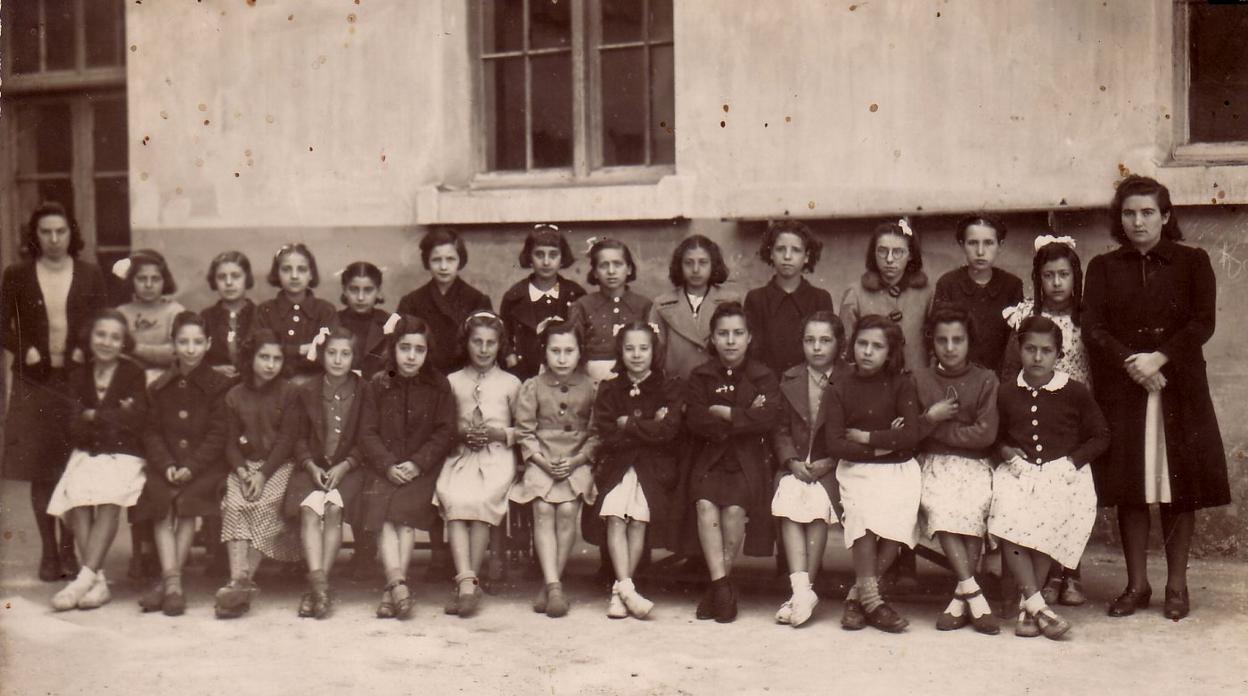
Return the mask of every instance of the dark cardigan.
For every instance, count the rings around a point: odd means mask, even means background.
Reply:
[[[123,357],[118,363],[103,398],[99,398],[95,388],[94,369],[91,363],[77,367],[70,372],[68,383],[69,394],[73,400],[73,409],[70,424],[70,441],[73,448],[95,455],[100,454],[127,454],[139,457],[145,457],[142,435],[147,422],[148,410],[145,370],[134,362]],[[94,417],[89,421],[83,416],[86,410],[94,410]]]
[[[0,287],[0,331],[3,335],[3,347],[14,355],[12,370],[15,376],[37,382],[44,382],[50,370],[49,325],[42,292],[37,279],[36,261],[30,259],[5,268]],[[84,327],[107,302],[107,291],[100,269],[92,263],[73,259],[73,276],[66,303],[68,330],[65,357],[67,367],[74,349],[80,349],[85,357],[88,352]],[[42,360],[34,366],[26,366],[25,356],[31,346],[39,351]]]

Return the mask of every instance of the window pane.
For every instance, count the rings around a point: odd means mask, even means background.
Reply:
[[[602,0],[602,43],[607,44],[642,41],[643,2],[639,0]]]
[[[74,0],[44,0],[45,4],[46,40],[46,69],[51,70],[71,70],[76,68],[76,41]]]
[[[51,173],[69,173],[72,161],[72,136],[70,106],[64,102],[18,107],[18,174]]]
[[[487,167],[491,170],[522,170],[526,169],[525,133],[524,58],[509,58],[484,61],[485,99],[485,123],[488,140],[487,145]]]
[[[571,29],[570,2],[566,0],[530,0],[530,48],[535,49],[541,48],[566,47],[571,43]]]
[[[482,46],[484,54],[508,51],[520,51],[523,47],[523,0],[482,0]]]
[[[673,41],[673,7],[672,0],[649,0],[649,20],[650,24],[649,31],[649,41]]]
[[[603,164],[609,166],[645,164],[645,152],[644,131],[647,120],[645,104],[646,83],[644,69],[644,47],[601,51],[602,101],[603,132],[602,136]]]
[[[1248,33],[1248,13],[1243,6],[1192,4],[1190,19],[1190,63],[1189,124],[1191,140],[1196,142],[1248,141],[1248,42],[1244,38]]]
[[[531,58],[533,93],[533,164],[534,168],[571,167],[573,159],[571,57],[570,53]]]
[[[86,58],[88,67],[123,65],[124,61],[124,11],[122,7],[122,0],[88,0],[84,5],[85,14]]]
[[[96,101],[93,105],[93,125],[94,165],[95,171],[124,171],[127,167],[128,141],[127,132],[126,109],[124,100]]]
[[[11,37],[12,57],[12,73],[17,74],[38,72],[40,68],[39,61],[39,46],[38,3],[30,0],[24,2],[10,3],[12,10],[13,26],[3,32],[5,36]]]
[[[41,203],[47,201],[53,201],[62,203],[71,216],[75,216],[73,190],[69,177],[42,180],[35,182],[22,182],[18,184],[21,219],[25,222],[31,212]]]
[[[651,164],[672,164],[675,160],[675,142],[674,131],[675,127],[674,106],[674,62],[672,45],[651,47],[651,67],[650,84],[652,104],[651,124],[652,154]]]
[[[130,240],[128,185],[127,176],[117,177],[96,177],[95,184],[96,242],[98,246],[129,246]]]

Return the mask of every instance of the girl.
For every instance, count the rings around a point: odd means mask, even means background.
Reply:
[[[1032,275],[1033,297],[1003,311],[1003,316],[1012,332],[1002,361],[1001,380],[1007,383],[1016,378],[1022,366],[1016,348],[1018,327],[1029,316],[1044,316],[1055,322],[1062,330],[1063,346],[1055,367],[1091,389],[1090,358],[1082,337],[1080,310],[1082,303],[1083,275],[1074,240],[1068,236],[1058,237],[1044,235],[1035,239]],[[1081,605],[1087,600],[1081,588],[1079,567],[1068,569],[1057,566],[1044,588],[1046,602],[1074,606]]]
[[[361,414],[360,448],[370,469],[360,506],[362,533],[375,533],[387,582],[375,614],[380,618],[409,619],[415,606],[405,579],[411,556],[415,528],[429,530],[438,522],[433,504],[434,483],[455,439],[454,398],[446,378],[426,363],[431,350],[430,327],[423,319],[404,315],[396,321],[387,353],[387,366],[374,377],[365,390]]]
[[[449,380],[458,408],[458,437],[460,444],[447,460],[437,480],[435,504],[442,508],[442,517],[447,521],[449,541],[456,572],[456,590],[446,608],[447,613],[467,617],[476,612],[481,594],[478,577],[490,537],[490,530],[501,523],[507,511],[507,495],[515,475],[515,436],[511,416],[521,384],[519,379],[497,367],[499,353],[507,338],[502,320],[492,313],[482,311],[469,316],[464,325],[462,335],[471,365],[449,375]]]
[[[12,388],[4,431],[4,478],[30,482],[30,499],[41,543],[38,577],[48,583],[79,572],[71,531],[45,511],[71,449],[67,436],[71,416],[66,391],[67,367],[85,361],[84,327],[107,302],[107,287],[98,267],[77,258],[84,244],[75,221],[61,204],[49,201],[35,208],[23,230],[21,250],[25,259],[5,268],[0,289],[0,334],[4,348],[12,354]]]
[[[322,369],[314,359],[307,359],[313,348],[313,338],[336,325],[337,317],[332,304],[314,296],[311,291],[319,285],[319,273],[315,258],[303,243],[290,243],[281,247],[274,255],[267,279],[269,285],[280,289],[276,297],[260,304],[257,309],[255,329],[269,329],[281,342],[283,358],[283,375],[299,384],[306,382]]]
[[[896,558],[902,546],[912,548],[917,540],[917,521],[921,491],[921,475],[913,450],[920,440],[919,413],[914,383],[903,371],[905,366],[904,339],[901,328],[886,316],[867,315],[857,320],[850,340],[854,368],[831,387],[825,400],[828,455],[842,460],[835,469],[844,511],[842,521],[846,546],[850,548],[856,581],[846,600],[841,627],[856,631],[868,624],[886,632],[901,632],[909,623],[882,599],[877,582]]]
[[[1110,449],[1094,470],[1100,505],[1116,505],[1127,571],[1127,587],[1109,607],[1109,616],[1125,616],[1149,605],[1151,591],[1147,577],[1150,504],[1158,504],[1167,566],[1163,616],[1176,622],[1190,613],[1187,568],[1197,510],[1227,504],[1231,501],[1225,449],[1211,397],[1203,345],[1214,335],[1219,288],[1207,252],[1185,244],[1168,189],[1153,179],[1133,175],[1119,184],[1111,205],[1111,231],[1120,248],[1094,258],[1089,265],[1084,321],[1093,355],[1098,397],[1112,426]]]
[[[822,253],[822,243],[807,225],[798,221],[787,220],[769,223],[757,255],[775,271],[767,285],[750,290],[746,295],[745,307],[753,332],[759,339],[752,343],[752,355],[778,375],[793,366],[802,364],[804,357],[802,346],[802,321],[816,311],[834,311],[834,306],[830,293],[809,283],[804,277],[804,273],[813,273]]]
[[[220,491],[227,471],[220,465],[228,430],[224,410],[224,395],[233,382],[203,362],[210,344],[205,320],[194,312],[182,312],[173,319],[173,336],[176,364],[149,386],[149,420],[144,440],[147,463],[147,475],[143,492],[132,514],[134,521],[155,523],[155,543],[161,567],[162,580],[139,600],[144,612],[163,611],[166,615],[175,616],[185,612],[185,599],[181,581],[182,569],[189,554],[197,518],[220,515]]]
[[[423,319],[432,332],[429,360],[431,366],[446,376],[465,365],[465,354],[457,339],[465,319],[474,311],[492,311],[492,304],[487,296],[464,281],[459,275],[468,262],[468,253],[462,238],[452,229],[434,229],[422,238],[419,245],[422,264],[431,275],[429,282],[404,296],[399,303],[397,311],[400,315],[409,315]]]
[[[296,387],[281,377],[284,359],[281,340],[268,329],[259,329],[244,343],[242,381],[230,389],[225,398],[228,435],[225,451],[229,473],[222,508],[222,540],[227,548],[230,570],[230,582],[216,593],[216,618],[235,618],[249,611],[251,600],[258,591],[254,579],[260,563],[265,556],[284,562],[300,561],[299,542],[282,515],[282,503],[293,468],[290,458],[294,436],[289,425],[283,433],[282,420],[291,403]]]
[[[673,252],[669,268],[669,279],[674,289],[655,298],[648,320],[659,327],[659,345],[664,346],[663,366],[666,376],[675,379],[687,379],[691,371],[708,359],[707,347],[710,334],[710,318],[719,305],[729,302],[740,302],[737,292],[721,288],[728,278],[728,270],[718,245],[703,235],[694,235],[683,240]]]
[[[729,577],[744,540],[746,554],[756,556],[771,555],[774,545],[773,529],[768,513],[770,485],[774,474],[766,437],[780,420],[781,407],[776,376],[761,363],[747,357],[752,335],[744,308],[736,302],[719,305],[711,319],[711,347],[714,357],[693,370],[686,386],[686,421],[698,447],[690,474],[691,497],[695,502],[698,536],[711,581],[697,608],[696,617],[730,623],[737,615],[737,596]]]
[[[381,292],[383,275],[381,269],[367,261],[356,261],[344,268],[340,275],[342,290],[341,300],[345,307],[338,312],[338,322],[355,337],[357,344],[354,348],[355,368],[366,381],[383,368],[386,360],[383,328],[391,315],[377,307],[384,302]]]
[[[118,529],[122,509],[134,506],[144,487],[144,465],[141,435],[147,416],[146,380],[143,369],[123,355],[133,345],[125,316],[116,310],[104,309],[92,321],[88,342],[91,358],[88,364],[70,373],[69,384],[73,413],[70,422],[70,440],[74,449],[49,504],[48,513],[64,520],[67,516],[79,543],[82,566],[76,578],[52,598],[52,607],[58,611],[95,608],[109,602],[110,596],[102,565]]]
[[[143,249],[135,252],[114,266],[114,273],[123,276],[125,285],[133,293],[131,302],[121,305],[117,308],[127,319],[135,342],[134,359],[146,369],[149,383],[161,375],[174,361],[174,350],[171,336],[173,317],[186,310],[183,306],[169,297],[178,290],[163,255],[151,249]]]
[[[991,447],[997,436],[998,417],[996,408],[998,381],[994,372],[970,361],[980,338],[972,313],[958,305],[938,306],[929,319],[927,333],[934,360],[930,367],[918,367],[914,373],[920,408],[926,409],[920,420],[927,435],[921,447],[922,489],[920,508],[923,533],[938,540],[958,580],[955,594],[935,625],[940,630],[954,630],[970,623],[981,633],[996,634],[1000,629],[974,576],[980,557],[992,495]]]
[[[298,389],[288,409],[290,416],[282,426],[285,435],[293,431],[298,433],[294,443],[294,461],[298,464],[288,484],[283,505],[285,517],[299,521],[304,556],[308,569],[309,590],[300,600],[298,616],[324,618],[329,614],[332,600],[328,580],[342,542],[342,526],[345,511],[353,515],[352,527],[358,530],[358,501],[364,478],[359,470],[364,461],[357,441],[365,381],[353,371],[356,338],[345,326],[332,329],[319,347],[320,359],[325,372],[321,379],[310,381]],[[356,536],[357,543],[370,537],[361,531]]]
[[[1008,340],[1011,327],[1003,321],[1002,311],[1023,301],[1023,282],[1016,276],[995,266],[995,259],[1006,240],[1007,228],[1001,220],[984,212],[965,216],[958,221],[955,233],[956,242],[966,258],[966,265],[941,275],[935,286],[934,305],[951,304],[961,305],[969,311],[976,328],[975,341],[970,354],[970,362],[987,368],[995,372],[999,371]]]
[[[1086,386],[1053,368],[1062,351],[1063,341],[1061,327],[1043,315],[1025,318],[1017,331],[1022,370],[1016,378],[1001,385],[998,397],[1000,420],[999,455],[1003,463],[994,471],[989,533],[1001,541],[1004,557],[1022,592],[1015,635],[1029,638],[1041,634],[1057,640],[1069,631],[1070,623],[1053,612],[1039,591],[1053,560],[1070,569],[1077,565],[1096,519],[1096,497],[1089,463],[1107,449],[1109,442],[1108,426]]]
[[[826,414],[822,406],[824,392],[837,376],[844,344],[844,330],[838,317],[830,311],[822,310],[808,316],[802,326],[802,341],[805,363],[791,368],[781,377],[779,389],[783,397],[783,413],[772,439],[780,474],[771,506],[772,515],[779,518],[783,545],[793,571],[790,575],[792,595],[775,615],[778,623],[800,626],[810,618],[818,601],[813,585],[824,554],[829,526],[839,521],[832,502],[836,495],[835,460],[828,456],[825,438],[821,437]]]
[[[519,256],[519,267],[532,270],[529,277],[514,284],[502,297],[499,314],[506,328],[510,341],[506,354],[506,369],[523,381],[536,375],[545,361],[537,328],[542,321],[550,319],[566,320],[570,315],[571,305],[586,294],[581,285],[561,275],[559,271],[570,267],[576,262],[570,246],[558,227],[548,224],[538,224],[527,236]]]
[[[615,333],[626,323],[646,320],[651,310],[651,300],[631,291],[627,285],[636,279],[636,265],[630,250],[623,242],[609,238],[589,238],[589,258],[591,267],[588,273],[588,283],[599,287],[599,292],[586,295],[573,304],[568,321],[577,328],[584,341],[586,370],[595,385],[614,376],[613,370],[615,366],[614,345]]]
[[[594,429],[601,439],[599,467],[595,471],[595,487],[602,493],[588,522],[586,537],[602,544],[601,519],[606,522],[605,539],[616,577],[607,611],[608,618],[646,618],[654,604],[636,591],[633,578],[646,546],[648,528],[657,532],[658,546],[667,546],[675,513],[674,489],[678,479],[678,461],[674,444],[680,430],[681,412],[677,382],[665,378],[658,330],[647,323],[631,322],[616,335],[619,376],[600,385],[594,406]]]
[[[245,294],[255,286],[250,259],[240,251],[227,251],[219,254],[211,260],[207,275],[208,286],[218,294],[218,302],[200,312],[207,323],[211,347],[204,359],[210,366],[229,377],[239,376],[241,346],[244,340],[251,335],[256,315],[256,304]]]
[[[549,323],[541,333],[547,369],[521,386],[514,411],[517,441],[525,467],[522,479],[512,486],[509,499],[518,503],[534,502],[534,541],[544,583],[533,605],[534,611],[555,618],[565,616],[569,608],[560,580],[576,537],[576,526],[582,499],[592,504],[596,496],[590,465],[599,440],[591,428],[591,410],[594,398],[594,385],[582,366],[581,335],[575,323],[555,321]]]

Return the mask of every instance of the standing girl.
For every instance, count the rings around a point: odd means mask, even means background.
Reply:
[[[819,599],[812,587],[823,560],[829,526],[839,521],[831,501],[836,497],[835,460],[828,455],[823,429],[826,415],[822,406],[825,390],[836,379],[845,341],[842,323],[833,312],[822,310],[808,316],[802,326],[802,341],[805,363],[786,370],[778,387],[783,397],[784,410],[772,439],[780,473],[771,505],[772,515],[779,519],[785,553],[793,571],[789,574],[793,593],[776,614],[777,623],[800,626],[810,618]]]
[[[696,618],[732,622],[737,614],[737,595],[729,577],[743,544],[746,555],[770,556],[774,548],[774,533],[768,506],[774,472],[767,438],[780,419],[781,407],[776,376],[762,363],[747,357],[752,335],[744,308],[736,302],[719,305],[711,319],[711,348],[715,357],[693,370],[685,388],[686,420],[698,447],[690,474],[690,494],[695,504],[698,536],[711,581],[696,609]]]
[[[102,565],[119,527],[121,509],[134,506],[143,490],[145,465],[141,438],[147,415],[146,381],[143,369],[123,355],[132,345],[125,316],[114,310],[104,309],[91,322],[88,343],[92,357],[87,365],[70,372],[69,391],[73,401],[69,438],[74,449],[49,504],[47,513],[69,521],[80,546],[81,568],[76,578],[51,599],[54,610],[97,608],[110,600],[110,594]]]
[[[447,523],[449,542],[456,572],[456,590],[446,608],[447,613],[467,617],[476,612],[481,594],[478,577],[490,539],[490,529],[502,523],[508,507],[507,495],[515,475],[515,435],[511,416],[520,388],[520,380],[497,365],[500,349],[507,344],[503,321],[493,313],[482,311],[467,317],[462,334],[470,364],[448,377],[458,408],[458,446],[445,463],[437,480],[435,504],[439,506]]]
[[[1095,521],[1097,502],[1089,463],[1105,451],[1109,443],[1109,427],[1086,386],[1053,368],[1064,346],[1060,327],[1047,317],[1031,316],[1024,320],[1017,331],[1022,370],[1015,379],[1001,385],[997,401],[1000,418],[999,455],[1003,463],[994,471],[989,533],[1002,542],[1004,558],[1019,585],[1022,597],[1015,634],[1025,638],[1041,634],[1058,640],[1070,630],[1070,623],[1053,612],[1039,591],[1054,560],[1068,568],[1077,566]]]
[[[856,582],[846,599],[842,628],[856,631],[868,624],[886,632],[901,632],[909,623],[881,598],[878,582],[904,546],[912,549],[917,540],[917,521],[922,486],[920,469],[913,452],[921,437],[918,405],[913,380],[903,372],[905,364],[902,329],[886,316],[867,315],[858,319],[850,340],[854,368],[830,388],[825,402],[828,455],[841,459],[836,471],[844,513],[842,521],[846,546],[851,549]]]
[[[970,623],[980,633],[995,634],[1000,629],[974,576],[980,558],[992,497],[992,449],[998,430],[997,397],[998,381],[994,371],[970,361],[980,337],[971,312],[957,305],[938,305],[929,319],[927,333],[935,361],[913,371],[920,407],[926,410],[920,420],[927,435],[921,447],[922,487],[920,519],[925,536],[937,538],[958,580],[955,594],[935,625],[940,630],[954,630]]]
[[[431,530],[438,522],[433,503],[435,480],[453,444],[455,432],[455,400],[446,378],[426,363],[431,347],[429,325],[417,317],[403,316],[396,321],[387,353],[387,368],[376,374],[365,391],[361,415],[360,447],[370,470],[360,506],[362,532],[377,534],[380,555],[387,583],[376,612],[378,618],[408,619],[412,616],[413,600],[405,578],[412,553],[415,528]]]
[[[541,335],[546,357],[546,370],[525,382],[520,389],[514,410],[517,441],[525,467],[522,479],[512,486],[509,499],[518,503],[534,502],[534,541],[544,583],[533,605],[534,611],[555,618],[565,616],[569,608],[561,583],[561,578],[576,537],[576,527],[582,499],[593,504],[596,494],[590,467],[599,440],[591,428],[591,413],[594,397],[594,384],[582,366],[581,337],[576,324],[555,320],[547,325]]]
[[[509,343],[505,352],[506,369],[523,381],[537,374],[545,361],[537,327],[547,320],[568,320],[572,304],[586,294],[581,285],[561,275],[558,271],[571,267],[575,261],[571,248],[557,226],[549,224],[537,224],[527,236],[519,256],[519,267],[532,270],[529,277],[512,285],[501,298],[499,315],[506,326]]]
[[[764,235],[757,255],[776,271],[768,283],[747,293],[744,306],[757,341],[752,342],[751,354],[778,375],[804,361],[802,342],[802,321],[816,311],[834,311],[834,306],[830,293],[809,283],[804,277],[804,273],[813,273],[822,253],[822,243],[805,223],[791,220],[770,223]]]
[[[228,433],[225,451],[229,473],[222,508],[222,541],[226,544],[230,569],[230,582],[216,593],[216,614],[217,618],[236,618],[249,610],[251,600],[258,591],[254,579],[260,563],[265,556],[284,562],[300,561],[300,546],[297,538],[282,515],[282,503],[293,468],[290,456],[295,434],[288,425],[283,433],[282,424],[292,403],[296,387],[281,377],[284,359],[280,340],[268,329],[257,329],[244,345],[242,381],[226,393],[225,405]]]
[[[313,295],[312,290],[319,285],[319,273],[315,257],[303,243],[291,243],[283,246],[275,253],[267,279],[270,286],[280,288],[277,297],[259,304],[254,329],[269,329],[281,342],[283,361],[282,374],[300,385],[321,371],[319,364],[306,358],[312,350],[315,337],[337,324],[337,317],[332,304]]]
[[[588,255],[591,267],[588,273],[588,283],[599,287],[599,292],[586,295],[573,304],[568,321],[578,329],[580,336],[584,337],[585,369],[595,385],[614,376],[615,361],[614,338],[619,328],[633,321],[645,321],[651,310],[651,299],[630,291],[628,284],[637,278],[636,265],[630,250],[623,242],[605,237],[595,237],[588,240],[590,247]]]
[[[673,252],[669,268],[669,280],[675,288],[655,298],[648,321],[658,326],[659,344],[664,348],[663,369],[668,378],[684,380],[688,378],[690,372],[708,359],[708,341],[710,337],[710,318],[721,304],[740,301],[739,294],[721,287],[728,279],[728,270],[718,245],[703,235],[693,235],[683,240]]]
[[[147,475],[143,492],[131,516],[135,522],[155,522],[155,543],[161,567],[162,580],[139,600],[144,612],[162,611],[169,616],[181,615],[186,608],[181,577],[195,531],[196,518],[218,516],[220,512],[220,492],[227,470],[221,464],[227,431],[223,397],[233,381],[204,363],[204,357],[209,347],[206,322],[198,314],[187,311],[177,315],[172,323],[176,364],[149,387],[149,420],[144,440],[147,463]]]
[[[146,368],[148,381],[153,381],[175,361],[171,335],[173,318],[186,309],[170,297],[178,289],[163,255],[151,249],[134,251],[128,259],[118,262],[113,273],[123,272],[125,287],[132,292],[132,301],[119,306],[118,310],[127,318],[135,342],[134,359]]]
[[[284,437],[293,429],[298,433],[294,443],[294,461],[298,464],[288,484],[283,505],[285,517],[298,520],[308,573],[309,590],[300,600],[298,616],[324,618],[330,612],[332,599],[328,579],[341,545],[344,514],[350,514],[357,544],[370,537],[359,525],[359,497],[363,482],[363,458],[357,441],[365,381],[353,371],[356,339],[346,327],[333,328],[319,349],[324,376],[299,387],[288,409],[291,417],[283,423]]]
[[[429,356],[429,364],[445,376],[465,366],[465,354],[458,340],[459,333],[465,319],[473,312],[492,309],[491,301],[486,295],[464,281],[459,275],[468,262],[468,251],[461,237],[452,229],[434,229],[422,238],[419,245],[422,264],[431,275],[429,282],[404,296],[399,303],[397,312],[402,315],[420,318],[429,326],[432,338]]]
[[[616,576],[607,612],[610,618],[646,618],[654,604],[638,593],[632,580],[646,547],[648,529],[654,545],[675,547],[669,539],[676,516],[674,496],[678,475],[678,461],[674,441],[680,430],[681,410],[677,381],[665,379],[658,331],[648,323],[634,322],[627,324],[616,336],[619,376],[600,384],[594,407],[594,429],[600,438],[600,461],[595,473],[595,485],[601,493],[592,515],[587,515],[587,538],[602,540],[601,519],[606,522],[605,541]]]
[[[37,577],[48,583],[79,572],[71,531],[62,523],[59,543],[57,520],[45,511],[71,449],[66,434],[71,416],[66,391],[67,368],[85,360],[87,346],[83,342],[86,325],[107,302],[107,290],[98,266],[77,259],[84,242],[76,224],[62,205],[48,201],[32,212],[22,238],[23,260],[5,269],[0,287],[0,330],[4,348],[12,354],[12,387],[4,432],[4,478],[30,481],[31,502],[41,543],[41,557]]]
[[[211,346],[205,359],[210,366],[229,377],[237,377],[240,371],[242,342],[252,333],[256,315],[256,305],[245,294],[254,287],[254,278],[249,257],[238,251],[227,251],[219,254],[211,261],[207,275],[208,286],[218,294],[218,301],[200,312],[207,323]]]
[[[366,381],[383,368],[386,358],[384,327],[391,315],[377,307],[385,301],[381,295],[383,275],[381,269],[366,261],[356,261],[344,268],[340,275],[342,290],[341,300],[345,307],[337,313],[339,324],[347,329],[355,337],[354,358],[354,367]]]

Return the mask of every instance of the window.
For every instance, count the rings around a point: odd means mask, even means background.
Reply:
[[[124,6],[122,0],[25,0],[15,3],[4,3],[4,107],[3,137],[12,144],[13,156],[3,167],[10,229],[19,230],[32,209],[46,199],[63,203],[77,219],[87,245],[105,265],[130,252],[127,112],[124,87],[125,67]],[[14,250],[17,240],[6,240],[6,250]]]
[[[578,179],[597,176],[612,170],[670,172],[675,161],[674,126],[673,0],[476,0],[480,148],[478,170],[500,174],[548,171]]]
[[[1218,3],[1205,0],[1183,0],[1177,4],[1176,39],[1178,86],[1176,97],[1179,117],[1176,154],[1181,160],[1185,154],[1203,159],[1248,159],[1248,40],[1248,6],[1241,3]]]

